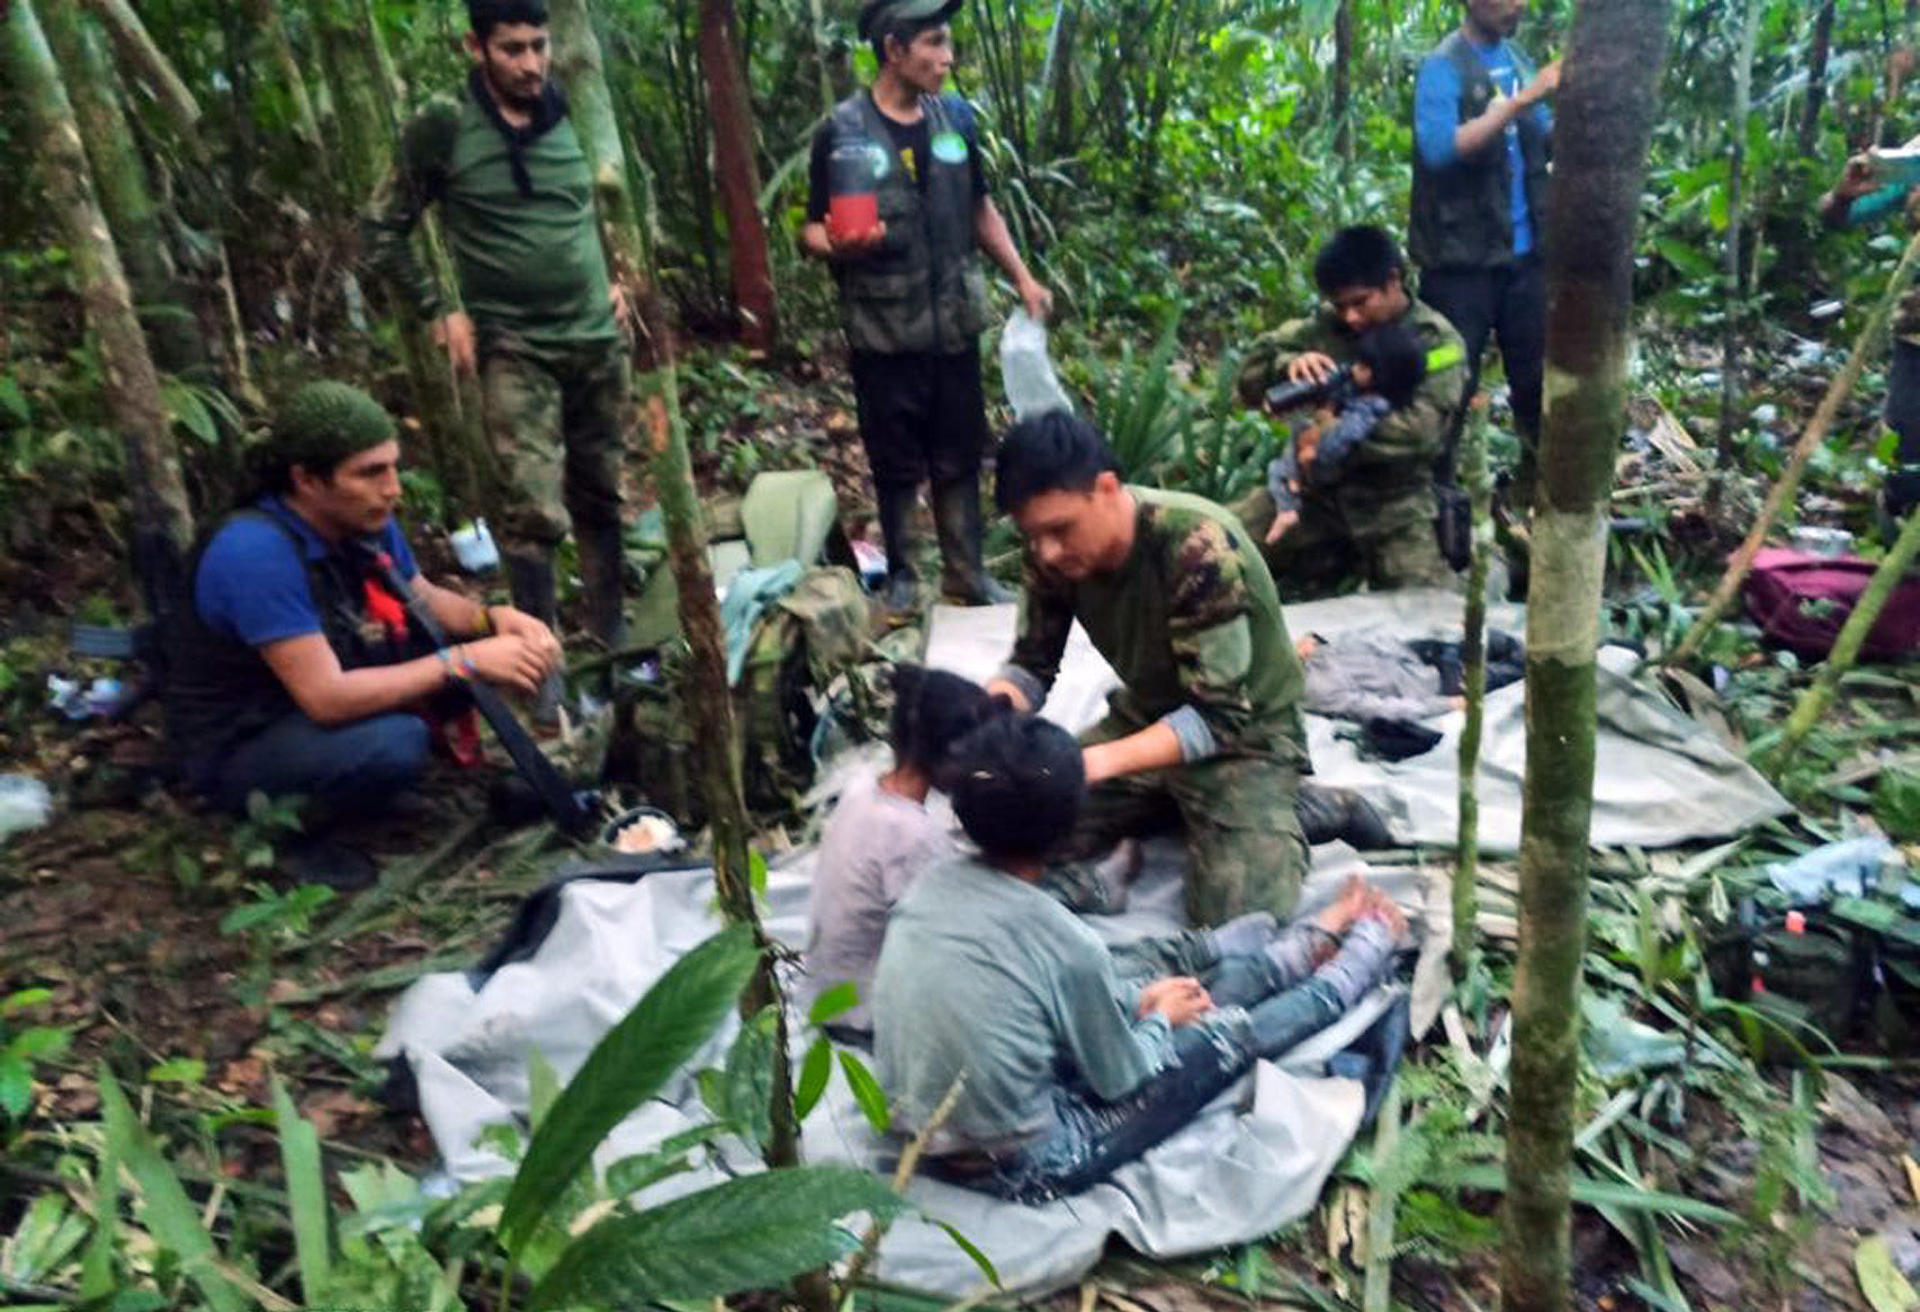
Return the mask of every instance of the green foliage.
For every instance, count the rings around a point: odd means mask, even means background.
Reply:
[[[8,1121],[23,1121],[31,1107],[33,1068],[38,1063],[55,1060],[64,1055],[70,1043],[70,1031],[68,1027],[41,1025],[19,1025],[14,1018],[49,1001],[52,995],[45,989],[25,989],[0,999],[0,1112]]]
[[[1889,770],[1882,775],[1873,793],[1872,804],[1873,814],[1890,838],[1903,843],[1920,842],[1920,774],[1909,770]]]
[[[633,1215],[601,1222],[572,1244],[534,1291],[529,1306],[532,1310],[588,1304],[625,1305],[635,1300],[697,1300],[745,1289],[777,1285],[802,1272],[850,1255],[858,1246],[858,1238],[832,1220],[858,1211],[880,1219],[895,1215],[906,1206],[881,1179],[864,1170],[844,1168],[799,1168],[751,1175]]]
[[[500,1221],[500,1232],[509,1251],[521,1251],[551,1204],[587,1162],[593,1150],[621,1119],[656,1092],[692,1055],[726,1016],[752,973],[758,953],[749,930],[737,926],[721,932],[675,963],[620,1022],[601,1039],[535,1134],[509,1192]]]

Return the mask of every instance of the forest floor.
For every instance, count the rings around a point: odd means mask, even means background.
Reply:
[[[1,579],[9,600],[0,651],[0,760],[48,783],[63,802],[53,822],[0,848],[0,998],[29,987],[49,991],[29,1019],[67,1032],[72,1046],[36,1067],[34,1116],[0,1165],[15,1185],[45,1179],[26,1142],[98,1116],[97,1061],[152,1089],[152,1117],[190,1142],[182,1159],[205,1181],[275,1186],[281,1173],[274,1134],[249,1112],[267,1105],[272,1078],[283,1080],[337,1163],[379,1158],[423,1171],[434,1157],[423,1122],[382,1106],[386,1070],[370,1056],[396,992],[421,974],[471,965],[503,931],[521,898],[545,881],[567,845],[547,828],[505,829],[486,817],[484,777],[441,777],[431,789],[436,819],[382,836],[383,884],[355,897],[321,900],[286,889],[271,876],[272,816],[229,823],[152,784],[160,745],[153,707],[124,722],[66,722],[45,708],[44,677],[125,673],[66,655],[63,618],[125,607],[128,587],[109,544],[73,523],[74,538]],[[1867,1050],[1810,1064],[1762,1067],[1737,1099],[1710,1068],[1630,1078],[1590,1092],[1595,1103],[1621,1101],[1636,1138],[1609,1132],[1614,1176],[1761,1218],[1728,1230],[1653,1209],[1580,1210],[1574,1238],[1582,1308],[1676,1307],[1870,1309],[1854,1268],[1863,1237],[1885,1233],[1900,1253],[1920,1244],[1920,1079],[1911,1065]],[[1054,1300],[1061,1309],[1174,1312],[1229,1306],[1359,1307],[1366,1266],[1364,1165],[1337,1177],[1318,1210],[1269,1241],[1187,1262],[1151,1265],[1117,1252],[1086,1286]],[[689,370],[689,406],[704,483],[737,489],[754,470],[804,462],[829,469],[848,508],[866,504],[849,398],[810,366],[784,372],[713,356]],[[1863,786],[1915,733],[1899,731],[1920,709],[1920,676],[1910,664],[1850,684],[1816,751],[1808,822],[1769,850],[1804,848],[1873,810]],[[1402,1195],[1394,1290],[1404,1306],[1463,1310],[1496,1304],[1491,1193],[1424,1190],[1416,1178]],[[1476,1072],[1498,1078],[1490,1053],[1504,1012],[1500,966],[1452,1041],[1437,1037],[1418,1059],[1431,1111],[1465,1104]],[[1681,512],[1644,542],[1675,544],[1712,530],[1683,524],[1699,491],[1672,433],[1659,433],[1622,467],[1624,483]],[[1737,736],[1777,722],[1805,676],[1744,640],[1725,716]],[[1656,641],[1683,600],[1648,562],[1615,595],[1615,625]],[[1634,1001],[1631,950],[1606,922],[1597,923],[1589,985]],[[1635,854],[1603,853],[1595,905],[1617,921],[1619,875]],[[1433,1156],[1446,1156],[1450,1134],[1501,1127],[1430,1115]],[[1776,1208],[1755,1201],[1769,1186],[1799,1197]],[[447,561],[432,540],[422,550],[430,574]],[[1783,406],[1783,433],[1806,403],[1803,395]],[[1653,433],[1659,416],[1642,404],[1637,429]],[[1493,864],[1487,878],[1511,884],[1512,868]],[[1672,909],[1684,918],[1699,901],[1676,897]]]

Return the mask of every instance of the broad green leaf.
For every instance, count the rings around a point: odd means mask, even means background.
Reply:
[[[743,1025],[728,1053],[723,1078],[725,1115],[733,1127],[757,1149],[766,1144],[771,1132],[771,1101],[773,1089],[773,1058],[775,1043],[775,1016],[770,1006]]]
[[[528,1305],[531,1310],[597,1304],[628,1306],[656,1300],[698,1300],[781,1284],[796,1274],[834,1262],[858,1248],[857,1238],[835,1221],[859,1211],[881,1219],[903,1211],[906,1205],[877,1175],[854,1168],[793,1168],[766,1172],[733,1180],[642,1213],[601,1222],[572,1244],[536,1288]]]
[[[8,1045],[8,1054],[26,1061],[51,1060],[64,1054],[70,1044],[70,1036],[66,1030],[51,1027],[37,1026],[25,1030],[16,1035]]]
[[[114,1144],[110,1140],[102,1147],[95,1178],[94,1227],[82,1265],[80,1294],[83,1301],[102,1300],[113,1293],[119,1283],[116,1261],[119,1237],[120,1161]]]
[[[1596,1180],[1576,1174],[1571,1181],[1571,1196],[1575,1202],[1590,1206],[1610,1206],[1626,1211],[1651,1212],[1669,1216],[1733,1226],[1739,1225],[1739,1217],[1726,1209],[1691,1197]],[[1473,1166],[1461,1169],[1443,1169],[1427,1182],[1455,1188],[1465,1188],[1505,1193],[1505,1172],[1500,1166]]]
[[[12,1015],[24,1009],[50,1001],[52,994],[47,988],[29,988],[12,994],[0,1001],[0,1016]]]
[[[171,421],[178,424],[204,445],[215,446],[219,441],[219,431],[212,413],[193,388],[168,377],[162,381],[163,401]]]
[[[844,981],[822,992],[816,999],[809,1011],[809,1021],[816,1026],[825,1025],[859,1005],[859,994],[857,986],[851,981]]]
[[[279,1077],[274,1077],[271,1090],[302,1289],[306,1304],[316,1306],[325,1296],[329,1281],[331,1260],[328,1205],[317,1128],[299,1114]]]
[[[99,1070],[99,1090],[110,1149],[125,1165],[143,1194],[145,1225],[159,1244],[175,1254],[185,1275],[195,1284],[212,1312],[245,1312],[251,1301],[216,1268],[220,1258],[200,1216],[178,1179],[149,1139],[111,1071],[103,1063]]]
[[[756,897],[764,897],[767,891],[769,874],[768,865],[764,856],[759,851],[751,851],[749,855],[749,866],[750,886]]]
[[[824,1036],[819,1036],[810,1047],[803,1061],[795,1093],[795,1110],[797,1119],[803,1120],[818,1103],[830,1080],[833,1054],[833,1044]]]
[[[1920,1297],[1899,1270],[1894,1260],[1888,1240],[1884,1235],[1876,1234],[1861,1242],[1856,1250],[1855,1263],[1856,1275],[1863,1294],[1875,1312],[1911,1312],[1920,1302]]]
[[[875,1131],[884,1135],[892,1125],[887,1097],[875,1078],[861,1060],[849,1052],[842,1050],[838,1054],[841,1067],[847,1078],[859,1107]]]
[[[206,1074],[206,1063],[199,1058],[181,1057],[159,1063],[148,1069],[147,1078],[150,1083],[171,1082],[194,1084],[202,1082]]]
[[[5,1054],[0,1054],[0,1111],[4,1111],[10,1118],[17,1120],[23,1117],[31,1105],[32,1097],[32,1083],[30,1071],[25,1062]]]
[[[709,939],[673,965],[622,1020],[600,1041],[535,1133],[511,1187],[499,1224],[503,1243],[515,1253],[534,1232],[537,1222],[616,1124],[641,1103],[654,1096],[709,1037],[731,1010],[754,970],[758,955],[750,929],[735,925]]]
[[[529,1092],[529,1123],[536,1132],[558,1099],[561,1089],[557,1072],[539,1049],[535,1047],[528,1050]]]
[[[21,389],[16,381],[10,377],[0,377],[0,410],[12,419],[16,424],[23,425],[31,420],[31,410]]]

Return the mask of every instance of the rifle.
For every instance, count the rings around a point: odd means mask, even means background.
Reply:
[[[589,789],[577,790],[542,752],[494,688],[479,679],[467,679],[464,684],[475,705],[492,728],[519,772],[536,792],[559,828],[569,835],[580,835],[598,821],[601,805],[599,792]],[[403,604],[410,621],[438,649],[450,646],[444,631],[398,573],[390,556],[370,544],[362,544],[382,585]]]

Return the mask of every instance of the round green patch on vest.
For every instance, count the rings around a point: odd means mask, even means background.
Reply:
[[[938,133],[932,138],[931,147],[934,157],[940,162],[952,165],[964,163],[968,157],[968,144],[961,134],[950,130]]]

